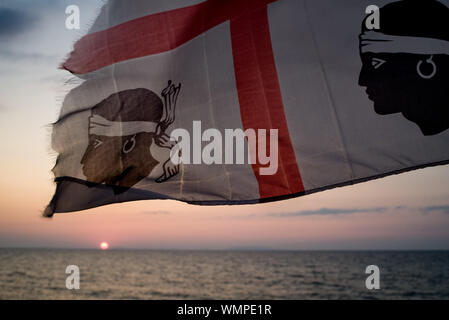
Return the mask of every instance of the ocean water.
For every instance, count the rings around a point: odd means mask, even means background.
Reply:
[[[169,251],[125,250],[66,250],[0,249],[0,299],[449,299],[449,252],[301,252]],[[381,289],[372,291],[365,288],[365,267],[373,264],[380,268]],[[77,265],[80,269],[80,290],[68,290],[65,285],[66,276],[65,271],[67,265]]]

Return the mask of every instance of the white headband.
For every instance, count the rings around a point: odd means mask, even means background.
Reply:
[[[439,39],[419,37],[401,36],[387,35],[380,32],[372,31],[368,31],[360,35],[360,47],[361,53],[402,53],[434,55],[441,54],[449,55],[449,41]]]
[[[159,123],[147,121],[130,121],[124,122],[114,121],[110,121],[98,115],[94,115],[89,118],[89,134],[101,136],[115,137],[120,136],[129,136],[144,132],[149,133],[157,133]]]

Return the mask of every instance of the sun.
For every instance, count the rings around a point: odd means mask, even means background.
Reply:
[[[102,250],[106,250],[110,247],[109,246],[108,242],[103,241],[103,242],[100,243],[100,247]]]

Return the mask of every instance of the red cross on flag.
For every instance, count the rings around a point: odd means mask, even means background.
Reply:
[[[375,13],[381,16],[381,25],[370,29],[366,12],[370,1],[349,1],[344,5],[331,0],[212,0],[130,1],[110,0],[105,4],[88,33],[78,41],[62,67],[83,81],[65,96],[58,121],[53,125],[52,148],[60,154],[53,170],[57,189],[44,215],[82,210],[111,203],[149,199],[173,199],[200,205],[243,204],[281,200],[428,166],[447,163],[449,158],[448,56],[449,38],[446,26],[449,9],[443,2],[386,1]],[[398,14],[430,21],[404,30],[396,18]]]

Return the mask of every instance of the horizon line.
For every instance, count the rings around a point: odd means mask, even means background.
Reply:
[[[449,249],[408,249],[293,249],[271,248],[225,248],[221,249],[215,248],[147,248],[125,247],[116,247],[105,250],[95,247],[37,247],[15,246],[6,247],[0,246],[0,250],[14,249],[31,250],[76,250],[103,251],[127,251],[125,250],[134,251],[187,251],[231,252],[416,252],[449,251]]]

